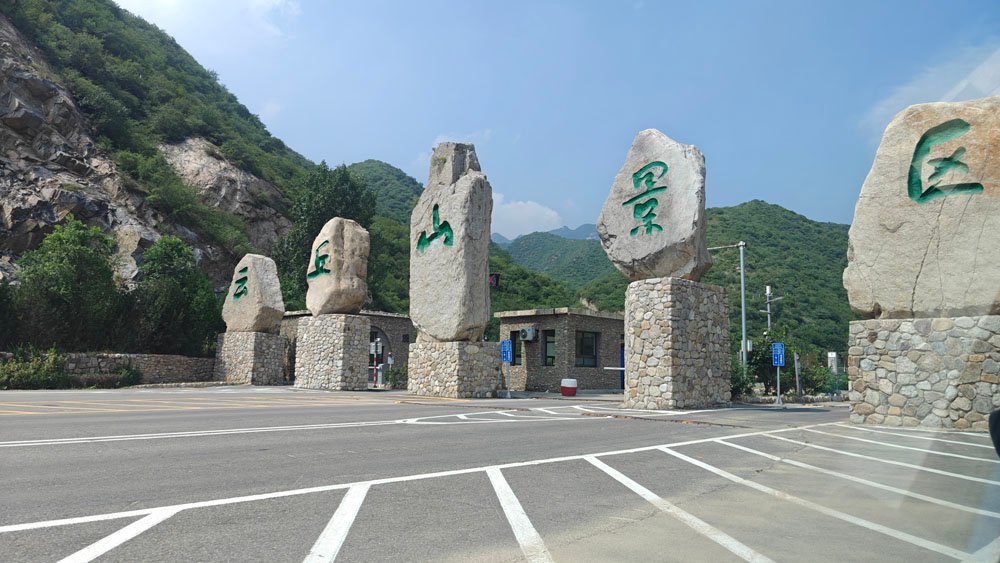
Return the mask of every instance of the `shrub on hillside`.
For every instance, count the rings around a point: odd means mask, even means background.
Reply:
[[[64,372],[65,358],[53,348],[41,352],[33,348],[28,347],[16,350],[13,357],[5,361],[0,358],[0,390],[21,389],[25,390],[38,389],[54,389],[65,388],[69,386],[69,379]]]

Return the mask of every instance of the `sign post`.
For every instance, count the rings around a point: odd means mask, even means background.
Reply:
[[[506,398],[511,398],[508,382],[509,376],[509,366],[512,362],[513,358],[513,346],[511,340],[501,340],[501,357],[502,363],[508,366],[506,370],[508,374],[505,376],[502,369],[502,385],[506,390]]]
[[[784,343],[778,342],[774,342],[771,347],[772,355],[772,365],[776,367],[777,376],[777,397],[776,404],[782,404],[781,399],[780,374],[780,367],[784,366],[785,362],[785,354]]]

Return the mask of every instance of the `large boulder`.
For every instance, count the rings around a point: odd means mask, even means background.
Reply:
[[[158,147],[174,171],[189,185],[196,189],[203,203],[240,218],[246,225],[248,238],[255,248],[269,253],[277,239],[287,234],[291,227],[291,222],[277,210],[286,209],[288,205],[283,195],[273,184],[240,169],[224,158],[219,148],[206,140],[199,138],[190,138],[179,144],[165,144]]]
[[[227,327],[227,332],[250,332],[279,333],[281,320],[285,311],[275,262],[270,258],[255,254],[246,254],[234,269],[233,279],[225,298],[222,315]]]
[[[367,297],[367,270],[370,244],[368,231],[355,221],[337,217],[327,222],[313,242],[306,276],[308,287],[305,304],[313,316],[334,313],[358,313]]]
[[[438,341],[473,341],[481,339],[489,318],[488,266],[492,204],[492,188],[480,169],[473,144],[442,143],[436,147],[432,156],[428,183],[411,215],[410,284],[410,315],[422,338]]]
[[[1000,314],[1000,165],[1000,96],[959,103],[934,103],[911,106],[898,114],[886,128],[873,164],[861,190],[849,234],[848,263],[843,279],[852,308],[865,318],[947,317]]]
[[[632,281],[651,278],[676,277],[697,281],[712,264],[706,245],[705,190],[705,169],[704,156],[695,146],[678,143],[656,129],[646,129],[637,135],[622,167],[616,177],[597,224],[597,229],[603,248],[614,265]]]

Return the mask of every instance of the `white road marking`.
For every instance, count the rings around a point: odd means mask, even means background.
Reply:
[[[990,438],[988,434],[975,431],[959,431],[928,428],[904,427],[893,427],[893,431],[905,432],[917,434],[921,433],[925,434],[940,435],[959,435],[971,438],[983,438],[989,440]]]
[[[30,440],[0,442],[0,448],[76,444],[121,441],[210,436],[223,435],[322,429],[358,427],[400,424],[402,420],[357,422],[303,425],[243,428],[211,430],[156,433],[148,434],[97,436],[72,438]]]
[[[370,487],[370,484],[362,483],[349,488],[331,519],[303,561],[305,563],[327,563],[335,560],[359,511],[361,506]]]
[[[756,563],[774,563],[770,559],[702,520],[671,503],[618,471],[592,456],[585,456],[584,459],[634,492],[664,512],[674,517],[695,531],[709,539],[746,561]]]
[[[530,521],[521,504],[498,468],[494,467],[485,470],[488,476],[507,519],[525,557],[531,563],[551,563],[552,558],[541,537]]]
[[[504,411],[483,411],[474,413],[456,414],[378,421],[363,421],[339,423],[259,427],[155,433],[145,434],[100,436],[12,441],[0,442],[0,448],[45,446],[156,439],[202,437],[224,435],[343,428],[348,428],[404,424],[426,425],[446,424],[468,424],[528,422],[600,420],[610,417],[519,417],[515,420],[491,418],[468,418],[473,416],[492,414],[503,414]],[[440,421],[430,419],[457,418],[463,421]]]
[[[479,467],[451,470],[349,483],[328,485],[227,498],[119,512],[0,526],[0,533],[14,532],[148,515],[159,510],[181,510],[196,509],[317,493],[345,489],[361,484],[374,485],[414,481],[482,472],[491,468],[504,469],[542,465],[583,459],[589,455],[595,457],[610,456],[651,451],[666,447],[675,447],[712,442],[720,437],[691,440],[662,445],[648,446],[590,454],[573,455]],[[817,426],[825,426],[833,423],[823,423],[774,430],[750,432],[721,437],[727,439],[731,439],[800,430]]]
[[[960,474],[947,471],[893,460],[889,460],[828,447],[816,444],[795,440],[780,436],[770,434],[765,436],[767,437],[807,447],[867,460],[904,467],[920,471],[922,471],[996,486],[1000,486],[1000,481],[992,480]]]
[[[1000,513],[971,507],[891,486],[846,474],[778,456],[719,439],[717,443],[721,444],[776,461],[782,462],[793,466],[814,471],[835,477],[917,499],[949,508],[983,516],[1000,519]]]
[[[963,563],[995,563],[1000,561],[1000,537],[999,537],[983,547],[963,560]]]
[[[882,446],[921,452],[950,457],[990,463],[1000,463],[998,460],[984,458],[931,450],[886,442],[877,441],[853,436],[848,436],[841,434],[831,433],[810,429],[805,429],[806,431],[829,436],[874,444]]]
[[[123,528],[77,552],[63,559],[58,563],[87,563],[97,558],[176,514],[180,510],[166,509],[157,509],[143,518]]]
[[[909,435],[903,433],[881,430],[860,427],[842,424],[836,424],[835,426],[854,430],[872,433],[899,436],[914,439],[919,439],[954,444],[971,447],[983,448],[991,450],[994,449],[992,445],[979,444],[963,441],[945,439],[913,434]]]
[[[711,412],[720,409],[682,410],[684,411],[674,410],[655,410],[614,408],[601,406],[575,406],[574,408],[588,412],[593,412],[602,413],[607,412],[625,416],[657,417],[658,416],[676,416],[687,415],[706,412]]]
[[[965,552],[879,524],[835,510],[740,477],[696,459],[675,451],[667,447],[658,448],[668,454],[734,482],[778,498],[841,520],[938,553],[960,560],[967,556]]]

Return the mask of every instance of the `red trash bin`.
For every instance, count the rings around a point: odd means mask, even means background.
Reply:
[[[577,392],[577,379],[561,379],[561,385],[560,389],[563,396],[575,396]]]

